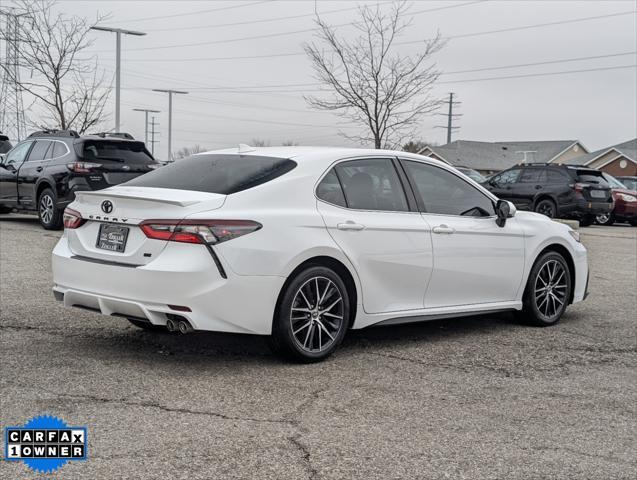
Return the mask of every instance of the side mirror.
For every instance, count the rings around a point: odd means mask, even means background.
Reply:
[[[511,202],[504,200],[498,200],[495,207],[497,217],[496,224],[500,227],[504,227],[508,218],[512,218],[516,212],[516,208]]]

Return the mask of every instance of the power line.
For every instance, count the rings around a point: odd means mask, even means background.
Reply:
[[[267,34],[229,39],[224,39],[185,44],[173,45],[167,45],[151,47],[145,47],[130,49],[128,51],[140,51],[157,50],[171,48],[177,48],[199,46],[237,42],[241,41],[268,38],[312,32],[320,30],[320,28],[312,27],[313,28],[292,31],[271,33]],[[411,12],[411,16],[436,11],[462,7],[479,3],[481,3],[486,0],[479,0],[460,4],[448,5],[442,7],[438,7]],[[332,25],[332,27],[340,27],[352,25],[351,21],[340,24]]]
[[[140,22],[160,19],[167,18],[171,18],[196,15],[206,13],[226,10],[240,8],[260,4],[267,3],[273,0],[263,0],[249,3],[245,3],[238,5],[234,5],[218,8],[209,9],[190,12],[167,15],[164,15],[152,17],[146,17],[134,19],[126,20],[127,23]],[[104,22],[107,23],[114,23],[112,22]]]
[[[633,14],[637,13],[637,11],[626,11],[611,14],[577,18],[573,19],[514,27],[502,29],[460,34],[443,37],[443,39],[456,39],[493,34],[510,32],[522,30],[589,21]],[[201,61],[216,61],[269,58],[295,56],[300,56],[305,55],[305,52],[285,52],[276,54],[256,55],[235,56],[217,57],[211,57],[159,59],[129,59],[124,61],[135,62],[178,62]],[[282,32],[260,36],[246,37],[224,40],[218,40],[193,44],[172,45],[153,47],[148,47],[141,49],[131,49],[128,51],[139,50],[153,50],[157,49],[187,47],[255,39],[312,31],[316,29],[309,30],[300,30],[292,32]],[[398,42],[394,45],[402,45],[423,43],[432,39],[425,39],[403,42]],[[349,25],[347,24],[335,25],[338,26]]]
[[[486,81],[493,80],[497,80],[521,78],[547,76],[566,74],[580,73],[600,71],[616,70],[621,69],[636,68],[637,64],[630,65],[624,65],[607,67],[593,68],[588,69],[572,70],[553,72],[536,73],[515,75],[467,79],[447,81],[442,81],[437,83],[444,84]]]

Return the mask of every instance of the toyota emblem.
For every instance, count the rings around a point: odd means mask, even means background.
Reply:
[[[102,202],[101,207],[102,211],[105,213],[110,214],[113,210],[113,205],[111,201],[107,200],[106,200]]]

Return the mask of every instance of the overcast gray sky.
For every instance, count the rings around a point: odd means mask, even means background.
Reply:
[[[579,139],[591,150],[637,137],[637,28],[637,1],[489,1],[475,2],[461,1],[412,1],[413,25],[399,42],[423,40],[439,32],[445,37],[453,37],[434,59],[443,74],[434,92],[442,97],[452,90],[462,103],[458,111],[463,114],[454,138],[489,141],[519,140]],[[198,144],[212,149],[260,138],[277,144],[289,139],[305,145],[347,145],[351,143],[337,135],[338,129],[353,130],[335,115],[310,110],[301,95],[315,89],[309,61],[302,53],[302,43],[312,40],[314,1],[118,1],[108,0],[78,1],[67,0],[57,3],[60,11],[94,18],[97,13],[112,13],[107,25],[144,31],[147,36],[123,38],[122,87],[122,129],[143,138],[143,114],[131,110],[136,107],[159,109],[160,136],[159,158],[165,158],[167,123],[167,95],[149,91],[153,88],[187,89],[191,94],[175,97],[173,123],[173,149]],[[346,25],[356,17],[356,6],[363,2],[318,0],[315,5],[329,22]],[[92,51],[99,55],[100,66],[113,73],[115,35],[96,32]],[[445,130],[433,128],[444,123],[444,117],[430,117],[423,119],[418,139],[445,143]],[[421,46],[416,41],[398,47],[406,55],[416,53]],[[553,22],[560,24],[534,28],[518,28]],[[553,75],[535,75],[566,71],[579,72]],[[509,31],[462,36],[505,29]],[[389,2],[379,2],[383,8],[389,8]],[[524,64],[535,65],[493,69]],[[110,103],[114,112],[114,95]],[[495,77],[516,77],[486,80]]]

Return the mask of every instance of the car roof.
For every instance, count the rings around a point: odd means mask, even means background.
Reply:
[[[250,147],[247,146],[243,147],[208,151],[198,153],[194,155],[213,154],[225,154],[274,157],[291,159],[302,163],[315,161],[322,164],[326,161],[334,161],[338,159],[352,157],[398,157],[419,160],[427,160],[436,164],[442,165],[448,168],[450,165],[445,162],[421,155],[403,151],[378,149],[341,147],[311,146],[286,146],[264,147]]]

